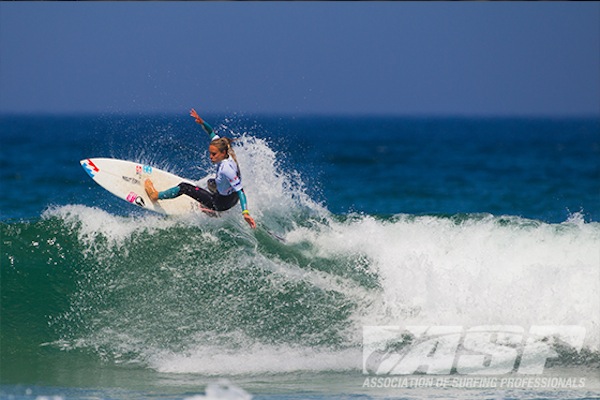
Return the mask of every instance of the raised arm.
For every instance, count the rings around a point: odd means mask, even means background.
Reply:
[[[219,136],[215,134],[211,126],[202,119],[195,110],[195,109],[192,108],[190,112],[190,116],[194,117],[197,123],[202,126],[202,127],[207,134],[209,134],[211,141],[219,138]]]

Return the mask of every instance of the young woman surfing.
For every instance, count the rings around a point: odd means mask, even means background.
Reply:
[[[255,229],[257,225],[247,209],[247,199],[243,187],[239,166],[229,138],[222,138],[215,134],[211,126],[206,123],[193,108],[190,114],[210,136],[211,142],[208,149],[211,162],[217,165],[217,172],[215,178],[208,181],[208,190],[183,182],[172,188],[160,192],[155,189],[150,179],[145,180],[145,189],[152,201],[171,199],[183,195],[187,195],[199,202],[208,209],[216,211],[224,211],[232,208],[239,200],[242,210],[242,215],[251,228]]]

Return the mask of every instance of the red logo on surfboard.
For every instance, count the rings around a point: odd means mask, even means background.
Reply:
[[[91,166],[93,171],[95,172],[99,172],[99,168],[89,159],[87,159],[87,162],[89,166]]]
[[[84,161],[82,161],[81,165],[91,178],[94,178],[97,172],[98,173],[99,172],[99,168],[90,160],[92,159],[88,159]]]

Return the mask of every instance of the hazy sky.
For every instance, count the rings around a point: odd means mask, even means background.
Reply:
[[[596,2],[465,2],[435,3],[373,2],[57,2],[0,2],[0,112],[104,113],[183,112],[193,106],[204,112],[231,113],[316,113],[430,115],[600,115],[600,3]]]

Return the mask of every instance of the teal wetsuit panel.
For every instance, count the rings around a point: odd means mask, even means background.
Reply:
[[[206,133],[209,134],[211,141],[218,137],[219,136],[215,134],[213,128],[207,123],[203,121],[202,124],[202,126]]]
[[[237,192],[240,200],[240,206],[241,204],[242,211],[247,210],[247,199],[245,194],[243,190],[240,190]]]
[[[161,200],[168,199],[172,199],[178,197],[180,194],[180,188],[179,186],[175,186],[175,187],[159,192],[158,197]]]

